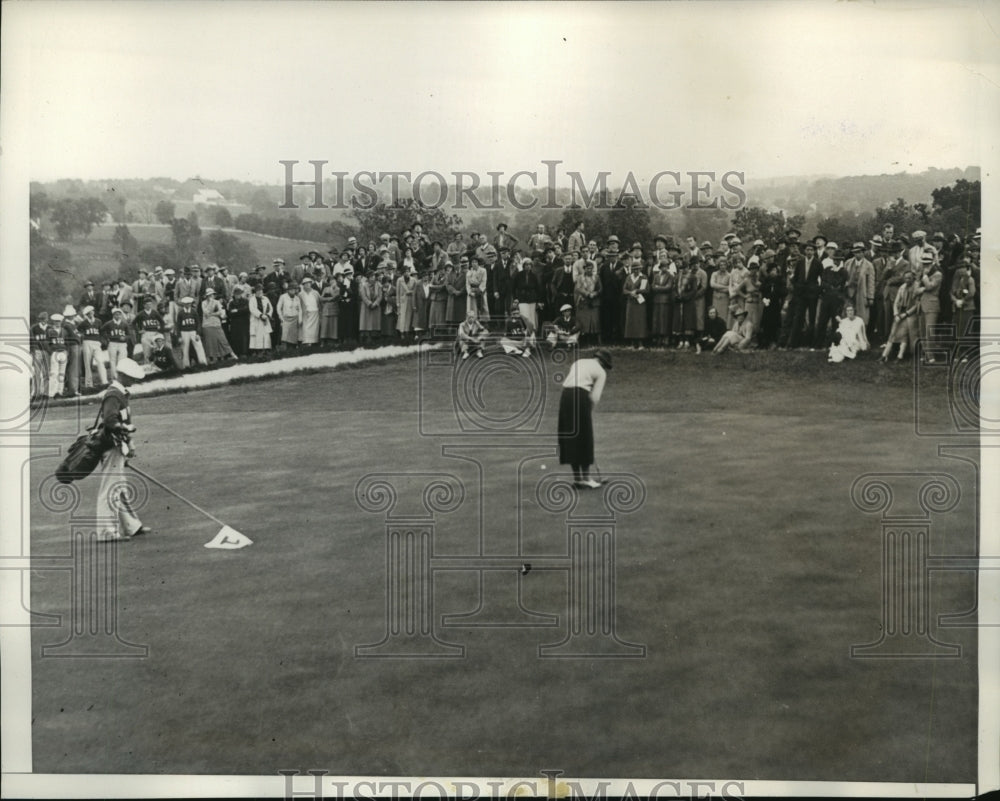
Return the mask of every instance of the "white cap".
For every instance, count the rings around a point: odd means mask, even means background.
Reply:
[[[190,296],[185,296],[179,301],[183,304],[189,304],[194,302],[194,299]]]
[[[60,322],[64,319],[62,314],[55,313],[57,314],[52,314],[49,319],[52,321],[56,322]]]
[[[72,317],[76,315],[76,309],[71,305],[67,305],[64,309],[62,313],[64,317]]]
[[[143,367],[130,358],[123,358],[118,361],[116,367],[117,372],[118,372],[135,379],[142,379],[146,376]]]
[[[573,306],[569,304],[565,304],[560,307],[560,312],[567,311],[567,310],[572,311]]]
[[[827,258],[822,261],[822,267],[831,267],[835,266],[834,260],[830,258]]]
[[[838,244],[837,243],[832,241],[828,241],[824,247],[826,248],[824,249],[829,249],[831,248],[835,250],[839,248]]]
[[[82,313],[83,314],[85,315],[89,313],[94,311],[94,307],[92,305],[88,305],[83,308]]]

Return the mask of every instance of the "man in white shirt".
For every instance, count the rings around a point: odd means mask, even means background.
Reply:
[[[579,359],[569,368],[560,399],[558,422],[558,440],[560,464],[570,464],[574,474],[574,485],[578,488],[600,488],[601,482],[590,479],[589,468],[594,462],[594,446],[592,409],[600,401],[607,378],[607,371],[612,368],[611,354],[601,348],[590,358]]]

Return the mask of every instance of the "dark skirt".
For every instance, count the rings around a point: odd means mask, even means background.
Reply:
[[[560,464],[581,465],[588,466],[594,462],[594,446],[592,416],[592,406],[589,392],[582,388],[564,388],[561,392],[558,420],[558,440]]]

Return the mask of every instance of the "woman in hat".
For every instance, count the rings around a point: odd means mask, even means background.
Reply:
[[[338,327],[340,287],[337,278],[331,275],[324,280],[322,289],[320,293],[320,303],[321,307],[319,336],[322,347],[329,348],[338,341]]]
[[[205,290],[205,297],[201,304],[202,316],[202,336],[206,355],[209,365],[226,358],[237,359],[222,329],[222,324],[225,312],[221,304],[215,297],[215,290],[210,287]]]
[[[263,356],[271,350],[272,344],[271,334],[273,325],[273,316],[274,312],[272,303],[265,293],[263,284],[259,283],[254,286],[254,292],[248,302],[250,314],[250,337],[249,346],[251,357],[255,359]]]
[[[236,356],[246,358],[248,354],[250,334],[250,321],[249,300],[244,295],[242,287],[238,285],[233,288],[233,295],[227,306],[227,317],[229,325],[229,341]]]
[[[445,326],[447,319],[448,294],[444,270],[439,268],[434,270],[429,282],[429,298],[430,304],[428,316],[428,329],[432,337],[436,328]]]
[[[734,311],[735,319],[731,328],[721,338],[713,350],[713,354],[720,354],[731,348],[740,351],[744,351],[748,349],[752,340],[753,330],[748,318],[748,311],[744,308],[739,308]]]
[[[595,262],[587,259],[583,266],[581,275],[574,288],[574,297],[576,308],[576,319],[581,335],[581,344],[588,344],[593,339],[597,339],[600,343],[600,305],[601,285]]]
[[[377,281],[375,270],[369,270],[359,289],[360,300],[359,321],[359,335],[362,346],[372,344],[373,339],[377,338],[381,333],[382,324],[381,317],[382,289],[381,283]]]
[[[691,261],[678,273],[672,324],[677,349],[686,349],[694,343],[697,349],[698,343],[693,341],[696,327],[696,299],[699,289],[699,283],[695,263]]]
[[[646,303],[649,292],[649,283],[647,277],[643,275],[641,258],[633,258],[629,275],[625,279],[622,291],[626,301],[624,335],[626,339],[631,340],[634,348],[642,348],[644,340],[648,337],[647,312]]]
[[[914,271],[906,269],[903,274],[903,283],[896,294],[893,307],[894,317],[893,327],[883,349],[880,362],[887,363],[893,344],[899,344],[897,359],[901,361],[904,357],[908,345],[914,349],[919,335],[917,319],[919,308],[919,297],[916,292]]]
[[[397,281],[394,268],[390,268],[387,272],[378,278],[381,287],[382,297],[381,320],[381,334],[383,341],[392,342],[398,337],[397,324],[397,296],[395,287]]]
[[[397,311],[397,330],[405,343],[413,329],[414,295],[417,283],[410,269],[404,267],[396,285]]]
[[[650,286],[652,313],[650,325],[650,333],[653,346],[665,347],[668,345],[672,334],[673,312],[677,281],[676,275],[668,269],[668,263],[662,263],[659,269],[655,270],[652,277]]]
[[[319,343],[320,335],[320,296],[315,286],[314,279],[308,275],[303,278],[299,295],[302,311],[302,321],[300,337],[300,342],[310,350]]]
[[[607,371],[612,368],[611,354],[605,350],[598,350],[592,358],[577,359],[569,369],[563,382],[558,415],[558,443],[560,464],[569,464],[573,471],[575,487],[580,488],[597,488],[601,486],[600,482],[592,480],[589,474],[590,467],[595,461],[592,410],[600,400],[607,380]]]
[[[423,332],[427,331],[430,306],[430,298],[429,279],[424,272],[418,272],[416,276],[413,298],[413,306],[412,323],[415,340],[420,340]]]

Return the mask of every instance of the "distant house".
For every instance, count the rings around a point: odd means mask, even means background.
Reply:
[[[227,205],[226,200],[222,194],[217,190],[208,188],[204,188],[197,191],[193,196],[192,203],[196,204],[213,205]]]

